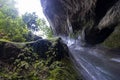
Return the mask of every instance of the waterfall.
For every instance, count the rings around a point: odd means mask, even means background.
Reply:
[[[79,74],[83,74],[82,75],[85,79],[86,80],[120,80],[120,50],[118,51],[110,50],[110,49],[98,46],[89,47],[85,47],[81,46],[81,44],[80,40],[78,40],[67,38],[62,38],[63,40],[68,46],[70,53],[69,53],[71,60],[72,60],[75,67]]]
[[[69,33],[73,33],[72,25],[71,24],[69,20],[69,17],[67,17],[67,25],[69,29],[69,31],[68,29]]]

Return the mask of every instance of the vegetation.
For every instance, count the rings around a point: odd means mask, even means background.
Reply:
[[[53,34],[50,28],[50,27],[47,26],[45,20],[43,19],[39,19],[37,15],[33,12],[34,13],[26,13],[21,17],[23,17],[23,21],[27,24],[27,27],[30,31],[35,32],[39,32],[39,34],[37,35],[49,38],[54,36],[53,35]]]
[[[45,36],[46,34],[46,37],[52,37],[52,32],[50,28],[46,25],[45,20],[41,19],[39,19],[35,13],[27,13],[22,16],[24,17],[20,17],[18,14],[18,12],[16,8],[15,9],[15,4],[14,0],[0,0],[1,7],[0,8],[0,39],[5,39],[16,42],[22,42],[29,41],[27,37],[28,35],[29,37],[30,29],[34,30],[32,29],[37,30],[35,29],[40,30],[38,29],[42,30],[38,32],[41,33],[37,36]]]
[[[2,6],[0,8],[0,39],[7,39],[7,40],[19,42],[26,41],[26,38],[25,40],[24,36],[27,32],[29,30],[27,30],[25,25],[22,20],[18,15],[17,9],[14,7],[14,3],[16,3],[12,0],[7,1],[9,0],[0,0],[0,2]]]
[[[27,13],[20,17],[16,8],[15,9],[15,4],[14,0],[0,0],[0,80],[78,80],[78,77],[71,64],[69,60],[64,56],[65,57],[59,57],[65,54],[65,51],[61,52],[63,48],[60,48],[60,50],[57,48],[63,45],[59,45],[60,43],[56,42],[59,40],[55,39],[51,39],[51,37],[53,37],[51,29],[47,26],[45,20],[43,19],[39,19],[35,13]],[[41,54],[36,52],[35,51],[30,45],[38,41],[34,41],[32,40],[36,40],[33,38],[36,37],[32,32],[37,31],[42,30],[41,34],[38,36],[42,36],[46,35],[46,36],[52,44],[52,46],[46,53],[45,51],[46,58],[41,57],[40,58]],[[27,42],[27,41],[31,41],[33,42]]]
[[[56,40],[49,49],[45,54],[47,55],[47,58],[40,57],[40,55],[39,54],[34,52],[33,48],[31,47],[25,46],[27,47],[22,48],[20,52],[19,52],[17,56],[12,56],[8,58],[4,61],[5,60],[0,60],[0,79],[3,80],[7,80],[5,79],[10,80],[79,80],[77,75],[73,68],[73,67],[70,62],[65,56],[61,58],[60,57],[62,53],[60,53],[58,48],[56,47],[59,45],[57,41],[58,40]],[[1,44],[4,43],[8,43],[8,41],[2,41]],[[10,43],[11,45],[15,45],[15,43]],[[53,40],[52,41],[53,43]]]
[[[18,15],[18,12],[16,8],[15,9],[15,4],[14,0],[0,0],[0,80],[80,80],[72,65],[67,56],[68,50],[66,46],[65,48],[65,45],[59,42],[59,38],[53,38],[53,35],[51,30],[50,27],[47,26],[45,20],[43,19],[39,19],[37,15],[33,12],[34,13],[25,13],[22,17]],[[120,37],[120,27],[118,26],[111,36],[102,44],[109,47],[120,47],[120,41],[119,43]],[[77,32],[74,33],[76,34],[69,34],[70,37],[73,38],[77,39],[79,34],[82,33],[79,31]],[[49,44],[51,45],[46,45],[46,41],[44,45],[44,42],[40,43],[38,39],[44,40],[51,43]],[[46,40],[41,38],[40,36],[44,36],[48,38],[50,38]],[[37,32],[40,34],[36,35],[32,34],[35,32]],[[44,47],[46,51],[44,51]],[[44,57],[42,56],[43,54],[44,56]],[[47,49],[45,48],[48,47]],[[43,50],[44,52],[41,51]],[[36,51],[35,49],[36,47]]]
[[[107,38],[103,44],[104,45],[111,48],[118,48],[119,47],[120,49],[120,25],[118,26],[117,26],[113,33],[108,37],[108,40]]]

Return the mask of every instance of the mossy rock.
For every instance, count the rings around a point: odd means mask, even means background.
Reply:
[[[117,26],[113,33],[107,38],[103,44],[104,45],[111,48],[115,48],[120,47],[120,25],[118,26]]]
[[[22,44],[23,47],[20,47],[20,43],[9,42],[3,41],[0,42],[0,51],[4,50],[2,51],[3,55],[6,54],[7,56],[7,57],[0,59],[0,78],[3,80],[80,80],[77,78],[79,78],[72,65],[68,59],[66,57],[67,52],[68,54],[68,49],[66,45],[62,43],[60,39],[59,38],[54,41],[51,42],[50,40],[47,41],[53,44],[48,45],[48,50],[46,50],[45,55],[48,57],[44,58],[40,57],[41,54],[35,52],[34,48],[32,47],[34,43],[38,43],[38,41],[23,43]],[[11,55],[12,51],[14,53]],[[16,54],[17,52],[17,55],[13,55]],[[46,45],[45,43],[44,47]],[[10,55],[7,55],[8,53]],[[19,50],[21,51],[16,51]],[[5,61],[6,60],[8,61]]]

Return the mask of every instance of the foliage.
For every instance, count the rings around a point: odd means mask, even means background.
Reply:
[[[35,13],[35,12],[31,13],[25,13],[22,17],[22,18],[25,24],[26,23],[27,24],[27,28],[30,30],[34,31],[38,31],[39,30],[37,22],[38,17]]]
[[[73,68],[74,67],[70,65],[72,65],[70,61],[66,59],[64,59],[60,62],[61,61],[57,61],[52,64],[51,64],[50,68],[51,68],[50,74],[51,73],[49,78],[47,79],[50,80],[79,80],[79,79],[75,72]],[[72,74],[72,75],[71,76],[71,74]],[[81,78],[81,80],[82,80],[82,79]]]
[[[22,16],[23,20],[27,25],[27,28],[32,31],[40,34],[38,34],[39,36],[48,37],[49,38],[53,36],[52,32],[50,28],[50,27],[47,26],[45,20],[43,19],[39,19],[37,15],[36,16],[35,12],[31,13],[26,13]]]
[[[31,28],[33,32],[35,31],[41,34],[38,36],[43,36],[52,37],[52,32],[50,28],[46,25],[45,20],[39,19],[37,15],[33,12],[34,13],[25,13],[21,18],[18,14],[18,12],[16,8],[15,7],[15,1],[13,0],[0,0],[0,5],[1,3],[0,10],[0,37],[1,39],[5,39],[16,42],[22,42],[29,41],[34,40],[32,38],[29,40],[28,39],[29,36],[28,29],[30,30]]]
[[[2,7],[0,7],[0,37],[1,39],[5,39],[13,41],[20,42],[25,41],[24,35],[27,33],[27,30],[25,25],[22,20],[18,15],[18,12],[14,5],[15,5],[15,4],[14,0],[0,0],[0,2],[2,5]]]
[[[7,62],[5,63],[0,61],[0,79],[2,80],[6,80],[4,79],[9,80],[79,80],[77,75],[74,70],[72,65],[68,59],[67,58],[63,58],[60,60],[54,59],[54,61],[51,61],[51,59],[52,59],[56,56],[57,50],[55,51],[52,50],[52,52],[50,51],[47,52],[47,56],[48,55],[49,55],[48,53],[52,54],[54,54],[48,57],[47,58],[47,59],[42,58],[41,59],[37,53],[34,53],[34,50],[30,47],[26,47],[28,46],[24,47],[17,57],[14,58],[14,57],[9,60],[12,63]],[[56,46],[56,44],[53,45]]]
[[[5,60],[1,59],[1,55],[0,58],[0,80],[59,80],[77,80],[78,77],[70,63],[66,58],[59,58],[59,56],[64,54],[64,51],[60,50],[57,49],[56,45],[58,45],[57,41],[51,41],[54,43],[52,48],[48,50],[45,54],[47,55],[47,57],[46,59],[42,58],[39,57],[38,53],[35,53],[33,49],[26,44],[32,44],[32,42],[20,43],[14,43],[17,42],[23,42],[27,41],[26,36],[27,35],[29,34],[28,27],[29,29],[31,28],[35,30],[38,28],[41,30],[42,30],[42,35],[46,35],[48,38],[52,37],[52,33],[51,29],[47,26],[45,20],[43,19],[39,19],[35,13],[31,14],[30,13],[26,13],[22,18],[19,16],[18,17],[18,12],[16,8],[15,9],[15,4],[14,0],[0,0],[0,53],[8,54],[10,55],[10,59]],[[2,45],[6,44],[4,43],[9,43],[8,49],[9,47],[11,52],[7,51],[7,49],[2,49],[6,47]],[[17,48],[20,50],[13,50]],[[12,53],[16,55],[12,55],[9,53]],[[14,44],[13,46],[9,44]],[[10,42],[13,41],[15,42]],[[75,75],[70,75],[73,74]],[[60,49],[62,49],[61,47]],[[3,50],[5,51],[2,51]],[[5,53],[6,52],[8,53]]]
[[[41,31],[43,31],[43,35],[46,35],[47,38],[49,38],[53,37],[53,33],[49,25],[48,27],[46,24],[46,21],[43,19],[38,19],[37,22]]]

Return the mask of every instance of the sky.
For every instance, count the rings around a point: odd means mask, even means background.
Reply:
[[[49,26],[49,22],[48,24],[47,20],[44,15],[42,9],[40,2],[40,0],[14,0],[16,1],[16,5],[15,6],[18,10],[20,16],[26,13],[27,11],[29,13],[36,12],[36,16],[37,14],[39,18],[44,18],[45,19],[48,26]],[[43,34],[42,33],[40,30],[39,32],[35,32],[34,34],[39,35]],[[44,38],[46,38],[46,36],[41,36]]]
[[[44,16],[40,2],[40,0],[14,0],[17,2],[16,7],[17,9],[18,7],[19,15],[25,14],[23,13],[27,12],[32,13],[32,12],[36,12],[37,15],[41,18],[45,18],[45,16]]]

